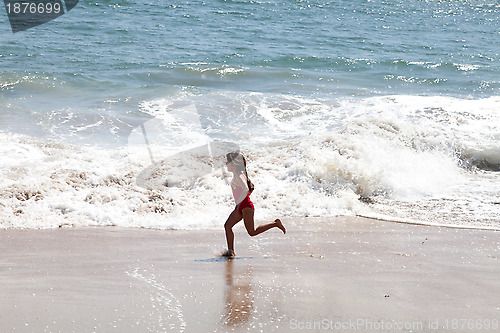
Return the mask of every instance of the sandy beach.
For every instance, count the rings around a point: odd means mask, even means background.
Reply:
[[[0,276],[1,282],[0,327],[2,332],[234,332],[346,331],[380,332],[447,332],[498,331],[500,318],[500,242],[498,232],[400,224],[353,217],[327,218],[284,219],[288,232],[284,235],[276,229],[253,238],[247,236],[242,224],[235,228],[237,258],[227,261],[214,255],[225,248],[224,230],[170,231],[108,227],[102,228],[67,228],[43,230],[0,230]]]

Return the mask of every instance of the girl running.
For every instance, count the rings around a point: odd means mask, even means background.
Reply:
[[[243,155],[239,151],[226,154],[227,162],[226,164],[228,171],[233,173],[233,178],[231,182],[232,191],[236,206],[225,223],[225,230],[228,249],[222,256],[235,257],[234,246],[234,234],[231,228],[243,219],[246,230],[250,236],[255,236],[272,228],[277,227],[285,233],[287,232],[280,219],[276,219],[274,222],[260,225],[256,229],[254,226],[254,205],[250,199],[250,195],[255,187],[249,179],[246,169],[246,161]]]

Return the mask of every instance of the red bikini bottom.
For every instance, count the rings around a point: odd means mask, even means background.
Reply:
[[[241,214],[244,208],[250,208],[254,210],[255,209],[253,204],[249,197],[249,195],[248,194],[238,206],[237,204],[237,209]]]

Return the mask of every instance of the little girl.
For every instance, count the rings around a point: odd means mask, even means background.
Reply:
[[[281,229],[285,233],[287,232],[280,219],[278,219],[271,223],[261,225],[256,228],[254,226],[254,205],[250,199],[250,195],[255,187],[249,179],[246,169],[246,161],[243,155],[239,151],[226,154],[227,162],[226,164],[228,171],[233,173],[233,178],[231,182],[231,186],[236,206],[232,213],[229,216],[224,226],[227,240],[228,249],[222,256],[235,257],[234,246],[234,234],[231,228],[243,218],[246,230],[250,236],[255,236],[274,227]]]

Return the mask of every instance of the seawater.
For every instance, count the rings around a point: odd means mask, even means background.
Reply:
[[[135,227],[186,229],[220,227],[233,207],[228,181],[230,177],[218,156],[197,166],[188,158],[174,169],[170,161],[194,149],[229,144],[240,148],[249,157],[248,173],[257,187],[252,197],[256,205],[256,218],[262,220],[283,216],[358,215],[469,227],[500,228],[500,86],[499,75],[500,5],[494,1],[210,1],[181,2],[85,1],[58,19],[21,33],[11,34],[6,14],[1,16],[0,71],[0,173],[0,227],[42,228],[66,225],[115,225]],[[154,188],[137,181],[144,174],[156,181]]]

